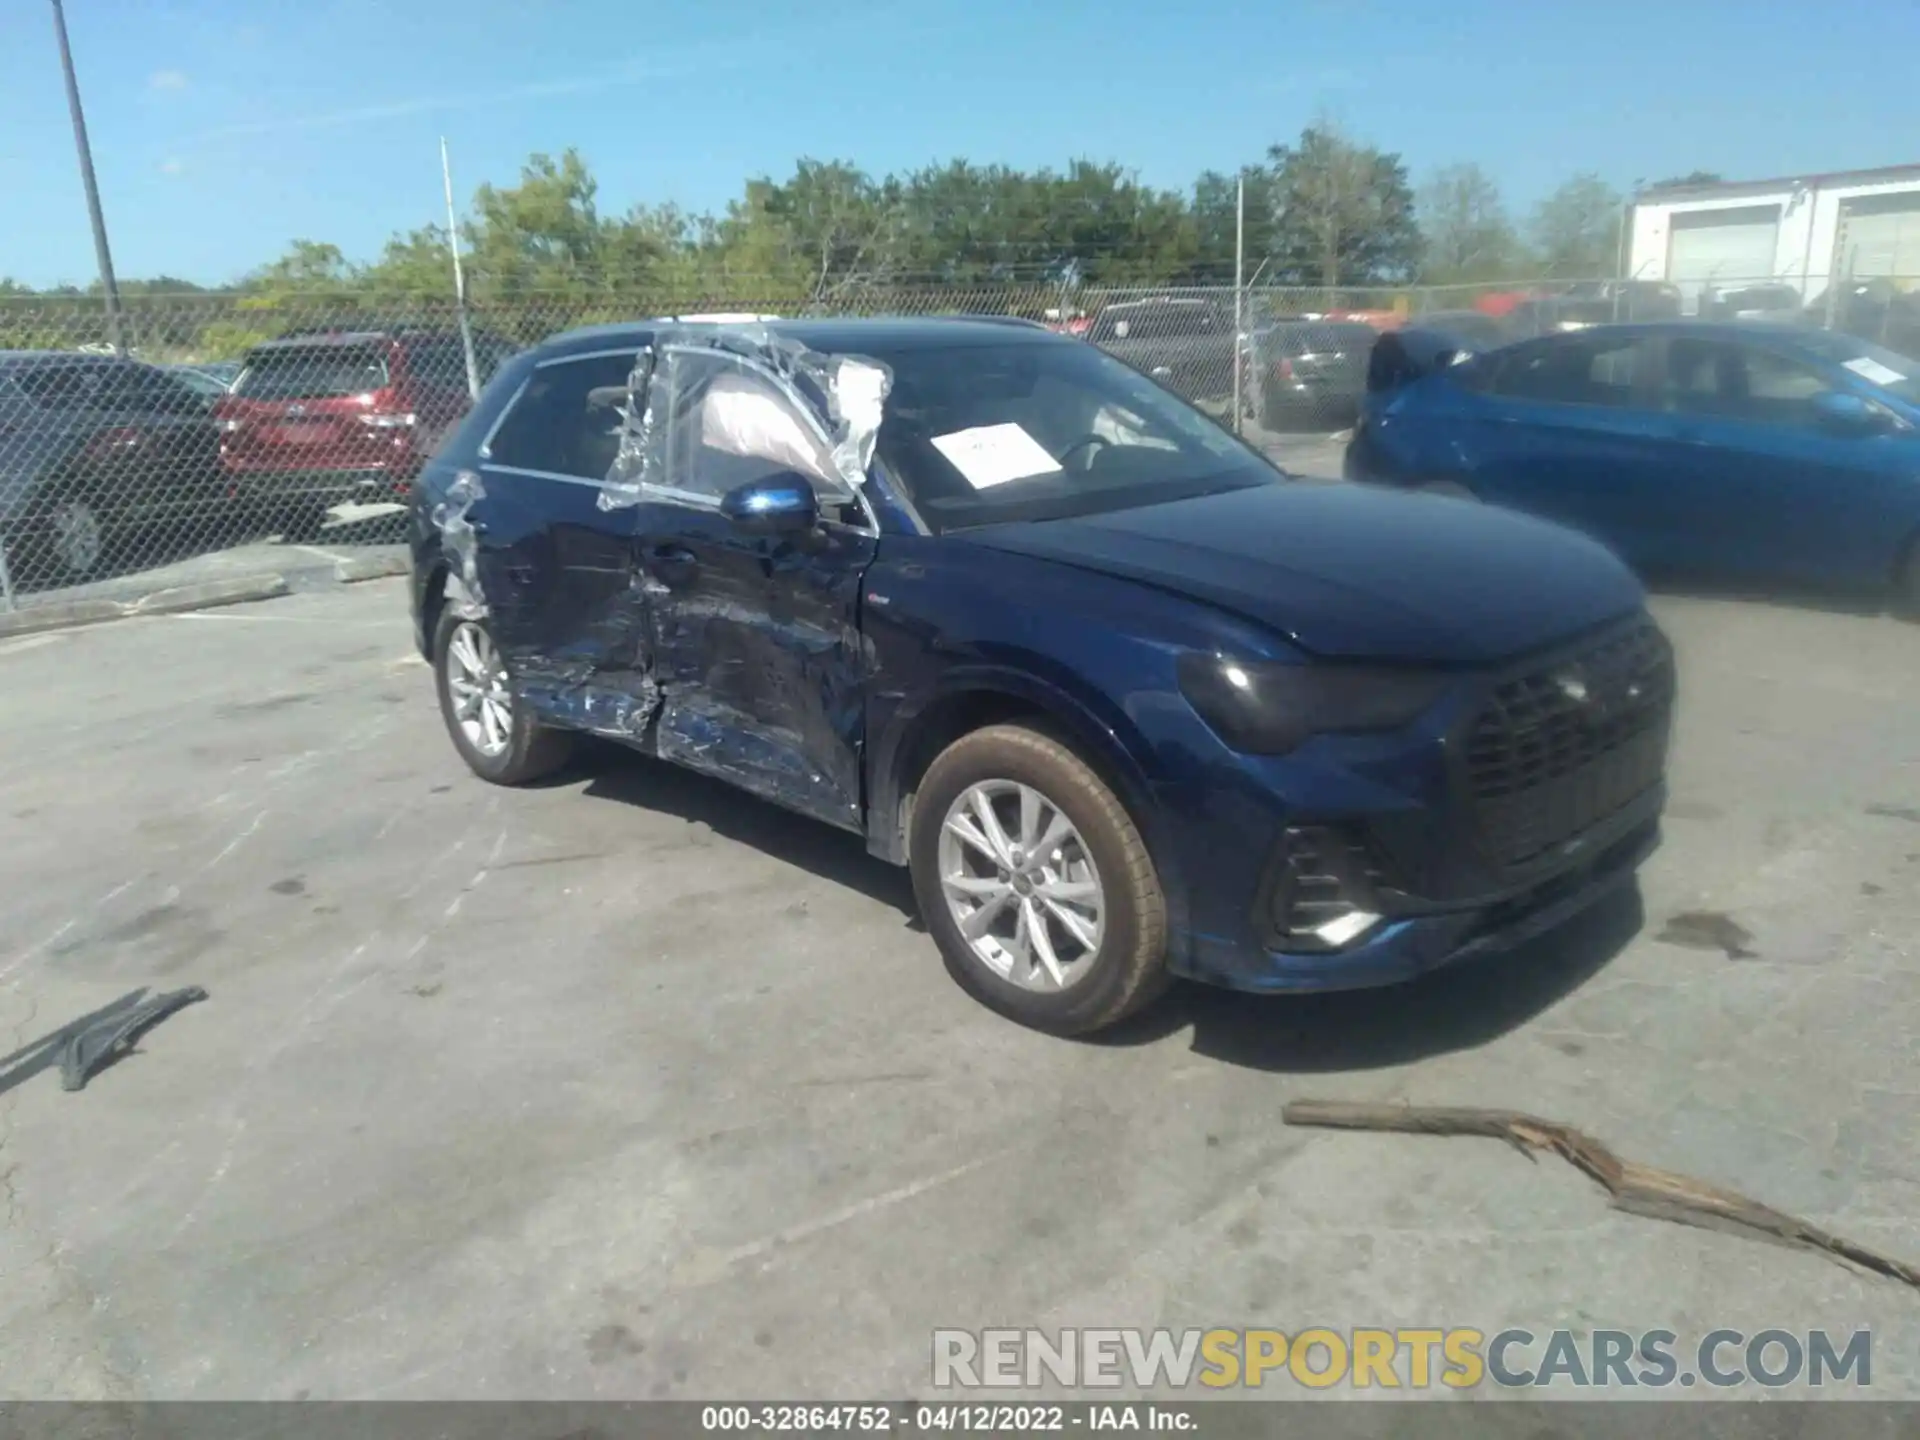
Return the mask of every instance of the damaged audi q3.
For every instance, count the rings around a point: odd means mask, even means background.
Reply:
[[[1559,925],[1630,879],[1657,842],[1675,686],[1673,655],[1632,575],[1600,545],[1544,523],[1446,498],[1297,482],[1204,415],[1095,347],[1012,319],[920,319],[610,326],[567,333],[507,362],[422,476],[412,508],[412,610],[453,744],[478,777],[512,786],[553,772],[579,732],[610,737],[860,836],[876,860],[908,867],[922,915],[954,979],[995,1011],[1055,1034],[1090,1033],[1142,1009],[1177,975],[1258,993],[1352,988],[1398,981]]]

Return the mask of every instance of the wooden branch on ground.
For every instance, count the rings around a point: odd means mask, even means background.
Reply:
[[[1606,1189],[1615,1208],[1629,1213],[1705,1228],[1729,1229],[1832,1255],[1880,1275],[1920,1288],[1920,1268],[1874,1251],[1799,1218],[1689,1176],[1621,1159],[1604,1144],[1565,1124],[1513,1111],[1470,1107],[1436,1107],[1358,1102],[1301,1100],[1283,1106],[1283,1123],[1300,1126],[1500,1139],[1532,1158],[1535,1152],[1553,1152]]]

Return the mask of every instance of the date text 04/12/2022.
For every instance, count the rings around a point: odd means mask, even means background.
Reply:
[[[1157,1403],[1018,1404],[961,1403],[921,1405],[711,1405],[702,1408],[701,1427],[704,1432],[765,1432],[942,1433],[1065,1432],[1070,1430],[1190,1432],[1197,1428],[1197,1419],[1187,1407]]]

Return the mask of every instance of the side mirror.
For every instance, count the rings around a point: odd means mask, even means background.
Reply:
[[[1812,406],[1817,425],[1832,434],[1857,437],[1878,434],[1889,427],[1886,414],[1863,398],[1843,392],[1829,391],[1813,397]]]
[[[819,523],[819,504],[812,484],[800,475],[788,472],[738,486],[724,495],[719,506],[723,516],[747,533],[759,535],[790,535],[812,531]]]

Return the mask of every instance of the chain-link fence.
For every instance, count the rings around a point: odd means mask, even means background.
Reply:
[[[1411,324],[1445,325],[1467,333],[1477,346],[1615,321],[1674,318],[1781,321],[1839,329],[1903,353],[1920,354],[1920,286],[1892,278],[1851,279],[1812,296],[1774,279],[1716,279],[1692,283],[1527,281],[1387,289],[1288,289],[1266,285],[1108,290],[1048,283],[964,287],[936,284],[838,285],[829,302],[801,303],[742,284],[721,295],[532,294],[470,305],[390,300],[366,290],[140,296],[123,304],[124,355],[111,347],[106,312],[98,299],[63,297],[0,301],[0,609],[17,607],[235,546],[308,543],[324,533],[329,547],[397,539],[410,485],[422,462],[503,358],[552,334],[581,325],[665,315],[981,314],[1021,316],[1094,342],[1234,425],[1335,430],[1353,418],[1377,333]]]

